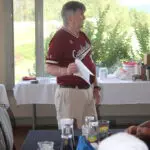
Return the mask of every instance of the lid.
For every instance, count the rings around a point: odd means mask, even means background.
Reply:
[[[60,120],[61,127],[62,129],[65,125],[69,125],[72,126],[73,124],[73,119],[69,118],[64,118]]]

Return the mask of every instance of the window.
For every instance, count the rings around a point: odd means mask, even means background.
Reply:
[[[101,64],[107,66],[110,70],[115,71],[112,69],[112,64],[119,62],[115,68],[120,64],[120,60],[141,60],[145,51],[139,48],[135,50],[135,45],[137,45],[138,41],[134,42],[134,47],[132,42],[135,38],[134,28],[133,23],[137,24],[138,19],[143,24],[148,24],[145,29],[149,26],[148,20],[150,19],[150,15],[146,14],[146,12],[139,12],[128,7],[123,5],[122,7],[118,0],[117,4],[115,0],[104,1],[96,0],[78,0],[85,4],[87,9],[86,14],[85,26],[84,30],[88,35],[91,40],[93,48],[93,58],[97,64]],[[48,76],[44,70],[44,62],[46,53],[48,49],[48,44],[52,36],[57,29],[62,25],[62,21],[60,15],[60,11],[63,4],[69,0],[13,0],[14,14],[14,34],[15,56],[15,83],[21,80],[23,76],[33,75],[40,76]],[[135,13],[139,19],[133,18]],[[147,33],[145,37],[150,37]],[[142,35],[145,36],[142,34],[142,30],[140,30]]]
[[[15,56],[15,82],[17,82],[21,80],[23,76],[26,76],[35,74],[35,32],[35,5],[34,0],[15,0],[13,1],[13,5],[14,11],[13,9],[14,15],[14,38]]]

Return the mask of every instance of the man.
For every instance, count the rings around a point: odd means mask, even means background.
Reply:
[[[84,14],[85,10],[85,6],[81,3],[76,1],[70,1],[63,5],[62,9],[61,14],[63,21],[63,27],[59,30],[55,34],[50,43],[48,53],[46,59],[47,68],[47,72],[52,75],[57,77],[57,82],[58,86],[56,90],[55,97],[55,104],[57,115],[58,125],[61,118],[75,118],[77,121],[78,128],[80,128],[84,122],[84,117],[88,115],[92,115],[97,117],[95,103],[98,104],[100,101],[100,97],[99,88],[96,79],[95,72],[96,74],[95,66],[92,60],[91,55],[91,45],[89,40],[85,34],[79,30],[82,28],[85,17]],[[90,85],[84,80],[80,77],[75,75],[78,71],[77,65],[75,63],[75,58],[80,59],[84,64],[94,75],[90,77],[90,81],[91,85]]]

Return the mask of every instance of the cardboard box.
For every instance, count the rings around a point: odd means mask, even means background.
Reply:
[[[146,65],[150,66],[150,52],[149,54],[145,54],[144,57],[144,65]]]

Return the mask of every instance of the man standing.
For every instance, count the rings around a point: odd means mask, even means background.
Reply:
[[[57,82],[58,86],[56,90],[55,97],[55,103],[56,111],[57,115],[58,125],[61,118],[75,118],[77,121],[78,129],[83,125],[85,116],[93,115],[93,116],[97,117],[95,105],[96,104],[100,103],[100,94],[98,85],[96,79],[96,68],[94,63],[91,57],[91,45],[89,40],[85,34],[79,30],[82,28],[83,22],[85,18],[84,13],[86,8],[82,3],[75,1],[69,1],[64,5],[62,9],[61,14],[63,21],[63,27],[57,31],[51,41],[50,40],[49,48],[46,59],[47,68],[47,72],[52,75],[57,77]],[[90,76],[90,80],[91,86],[85,80],[78,76],[73,74],[78,72],[78,69],[75,63],[75,58],[80,59],[84,64],[95,76]]]

